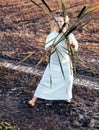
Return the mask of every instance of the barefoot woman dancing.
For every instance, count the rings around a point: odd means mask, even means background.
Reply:
[[[74,35],[71,33],[70,35],[69,33],[68,40],[69,42],[66,40],[61,41],[60,43],[56,45],[56,47],[58,51],[53,53],[50,58],[50,65],[49,67],[49,62],[45,70],[41,80],[36,89],[33,98],[27,103],[31,106],[34,106],[38,98],[49,100],[66,100],[67,102],[71,102],[72,97],[72,93],[73,77],[73,72],[71,68],[71,62],[70,57],[69,57],[67,48],[69,43],[75,50],[75,52],[78,48],[78,43]],[[55,19],[52,25],[53,27],[51,33],[47,36],[46,41],[46,43],[49,42],[48,44],[45,44],[45,50],[49,50],[49,49],[53,52],[55,48],[53,48],[54,43],[59,40],[62,35],[62,33],[59,34],[59,30],[65,22],[68,26],[69,19],[67,15],[65,19],[61,11],[57,11],[55,15]],[[59,61],[60,58],[60,62],[61,62],[65,77],[65,80],[64,78],[61,69]],[[52,80],[52,85],[50,82],[50,76]],[[62,53],[58,53],[58,55],[57,56],[57,52],[60,52]],[[62,31],[66,31],[66,28],[65,30]],[[57,37],[56,39],[54,38]],[[55,40],[52,40],[53,39]]]

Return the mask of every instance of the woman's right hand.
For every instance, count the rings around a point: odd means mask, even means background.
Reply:
[[[54,46],[52,45],[47,49],[50,51],[52,51],[54,48]]]
[[[54,48],[54,46],[53,45],[49,46],[47,49],[46,47],[46,51],[50,51],[51,52]]]

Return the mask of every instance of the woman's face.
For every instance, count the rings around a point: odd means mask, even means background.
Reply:
[[[57,23],[56,22],[57,27],[59,24],[60,29],[63,25],[64,23],[64,18],[60,16],[61,17],[55,17],[55,19]],[[58,25],[57,24],[58,22]]]

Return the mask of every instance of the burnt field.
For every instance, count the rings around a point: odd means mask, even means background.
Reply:
[[[0,121],[7,122],[13,125],[17,126],[22,130],[99,130],[99,124],[98,122],[99,118],[99,89],[93,89],[94,87],[87,86],[74,84],[73,89],[73,101],[70,105],[63,101],[47,101],[39,99],[36,104],[34,108],[30,108],[27,104],[27,102],[32,96],[36,87],[40,80],[41,75],[37,76],[38,75],[22,72],[17,70],[13,70],[10,68],[6,68],[0,65]],[[16,64],[22,60],[28,55],[32,53],[31,57],[30,57],[19,65],[29,66],[34,68],[36,64],[41,58],[44,53],[44,44],[46,36],[50,33],[50,24],[49,22],[50,18],[44,12],[39,9],[28,0],[27,1],[21,0],[23,1],[11,0],[7,1],[1,0],[0,5],[0,62],[8,62]],[[84,61],[86,66],[92,69],[95,73],[95,76],[87,69],[83,67],[79,64],[76,64],[76,69],[78,74],[85,79],[87,78],[88,81],[93,81],[99,83],[99,24],[98,19],[92,21],[82,29],[76,30],[74,33],[79,43],[79,49],[77,53]],[[70,17],[70,24],[72,24],[80,9],[85,5],[90,5],[92,2],[95,7],[99,2],[92,0],[87,1],[83,0],[79,0],[79,2],[64,0],[67,5],[67,12]],[[48,5],[51,7],[53,14],[55,10],[59,9],[59,5],[58,1],[54,0],[51,2],[47,0]],[[44,70],[47,64],[47,61],[45,61],[40,64],[39,69]],[[95,13],[90,15],[90,17],[98,16],[97,10]],[[41,1],[37,0],[39,5],[43,6]]]

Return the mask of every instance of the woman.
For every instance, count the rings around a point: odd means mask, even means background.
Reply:
[[[59,44],[58,43],[54,49],[54,47],[55,43],[61,38],[62,34],[61,32],[59,35],[59,29],[62,28],[63,24],[66,22],[68,27],[68,25],[69,19],[67,15],[64,19],[64,17],[62,12],[56,12],[55,17],[55,23],[54,21],[52,32],[48,35],[46,39],[45,50],[51,50],[51,52],[55,52],[50,56],[50,65],[48,62],[48,64],[43,75],[41,80],[37,87],[37,88],[34,94],[34,97],[29,101],[28,102],[29,105],[34,106],[37,99],[38,98],[49,100],[66,100],[67,102],[71,102],[72,94],[73,76],[71,65],[71,62],[70,57],[69,57],[67,48],[69,43],[76,51],[78,48],[78,43],[73,34],[70,34],[68,37],[68,41],[66,40],[61,41]],[[62,65],[62,68],[61,70],[60,63],[60,61]],[[62,30],[65,31],[66,31],[66,28]],[[62,74],[62,70],[63,69],[63,72]],[[64,77],[63,75],[64,72]]]

